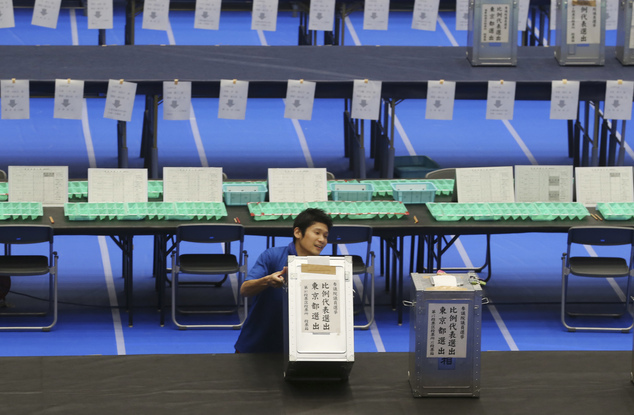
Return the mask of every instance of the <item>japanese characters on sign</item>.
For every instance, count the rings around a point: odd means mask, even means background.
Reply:
[[[600,30],[600,0],[594,1],[587,1],[577,0],[572,2],[572,5],[568,7],[567,16],[567,44],[599,44],[601,33]]]
[[[468,303],[429,303],[428,308],[427,358],[466,358],[467,348],[468,308]]]
[[[494,4],[482,4],[482,34],[481,43],[509,43],[510,5]]]
[[[340,333],[340,319],[342,303],[340,298],[341,292],[341,288],[339,282],[332,279],[303,279],[301,283],[302,285],[302,332],[321,334],[321,333],[332,334],[336,334]]]

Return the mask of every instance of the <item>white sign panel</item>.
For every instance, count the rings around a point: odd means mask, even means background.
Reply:
[[[166,120],[189,120],[191,109],[191,82],[165,81],[163,84],[163,118]]]
[[[147,173],[147,169],[99,168],[88,168],[88,203],[100,203],[115,202],[119,203],[134,202],[147,202],[148,198]]]
[[[88,0],[87,7],[88,29],[113,29],[113,0]]]
[[[313,107],[316,84],[315,82],[288,80],[287,93],[285,103],[285,112],[284,117],[286,118],[304,120],[311,120]]]
[[[221,80],[220,92],[219,99],[218,118],[225,119],[236,119],[240,120],[245,118],[249,84],[247,81],[227,80]]]
[[[363,30],[388,30],[389,10],[389,0],[365,0],[364,5],[364,13]]]
[[[169,6],[170,0],[144,0],[143,12],[142,29],[159,30],[168,30],[169,26]]]
[[[502,82],[496,81],[489,81],[488,84],[486,119],[507,120],[511,120],[513,119],[516,84],[514,81],[506,81]]]
[[[219,24],[221,8],[221,0],[196,0],[194,28],[198,29],[217,30],[219,29]]]
[[[184,201],[199,202],[222,202],[223,198],[222,183],[223,179],[222,172],[222,168],[212,167],[189,168],[181,167],[163,167],[163,201],[168,202],[180,202]]]
[[[277,16],[278,10],[278,0],[253,0],[252,17],[251,30],[276,31]]]
[[[604,115],[605,119],[609,119],[630,120],[632,111],[632,103],[634,91],[634,82],[628,81],[607,81],[605,102],[604,109]]]
[[[518,19],[518,30],[525,31],[527,26],[528,20],[528,13],[530,4],[530,0],[519,0]]]
[[[440,303],[430,302],[428,305],[428,318],[427,349],[426,358],[467,358],[468,326],[468,303],[459,303],[455,302],[447,303]]]
[[[438,13],[439,4],[440,0],[415,0],[413,11],[412,22],[411,28],[416,30],[431,31],[435,31]]]
[[[457,31],[464,31],[468,30],[469,10],[469,0],[456,0],[456,27],[455,27]]]
[[[515,167],[515,202],[563,202],[568,203],[573,201],[573,166],[521,166],[519,165]]]
[[[13,4],[12,0],[0,0],[0,28],[8,28],[15,27],[15,24],[13,8]]]
[[[130,121],[132,117],[132,113],[136,92],[137,84],[135,83],[113,80],[109,80],[104,113],[104,118],[114,119],[121,121]]]
[[[301,280],[302,304],[302,332],[306,333],[325,334],[339,334],[341,331],[341,298],[342,293],[339,281],[331,279],[303,278]]]
[[[56,79],[55,86],[54,111],[54,118],[67,119],[82,119],[82,113],[84,93],[84,81],[80,80],[70,80]]]
[[[555,119],[572,120],[576,119],[578,106],[580,85],[579,81],[552,81],[550,108],[550,119]]]
[[[619,0],[606,0],[606,30],[617,30],[618,22],[619,4]]]
[[[335,0],[310,0],[309,18],[308,29],[312,30],[333,31],[334,26],[335,4]]]
[[[377,120],[379,117],[381,97],[381,93],[382,81],[354,80],[351,116],[352,118],[363,119]]]
[[[425,119],[451,120],[453,117],[453,112],[455,97],[455,82],[443,81],[429,81],[428,86],[426,104],[426,112]]]
[[[568,5],[567,20],[567,44],[596,44],[600,43],[601,37],[600,25],[601,11],[601,0],[596,0],[596,6],[593,7],[582,4],[576,5],[577,1],[572,0],[572,5]],[[580,0],[578,3],[588,3]]]
[[[29,80],[1,80],[0,86],[1,119],[27,119],[30,117],[29,102]]]
[[[300,202],[298,203],[324,201],[328,201],[326,170],[325,168],[306,168],[304,169],[268,168],[268,176],[269,202]]]
[[[482,34],[481,43],[509,43],[510,5],[494,4],[482,4]]]
[[[597,203],[606,202],[614,202],[627,203],[634,202],[634,192],[633,171],[631,166],[623,167],[575,167],[576,202],[582,203],[586,206],[596,206]]]
[[[63,206],[68,200],[68,166],[9,166],[8,171],[9,202],[41,202],[43,206]]]
[[[462,203],[469,202],[496,203],[514,203],[514,193],[513,170],[512,166],[503,166],[501,167],[465,168],[460,168],[456,169],[456,182],[458,195],[458,202]]]
[[[34,6],[32,21],[32,25],[56,29],[58,18],[61,5],[61,0],[36,0]]]

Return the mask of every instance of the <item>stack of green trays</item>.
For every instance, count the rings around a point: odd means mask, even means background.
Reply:
[[[77,198],[87,198],[88,192],[88,185],[87,181],[68,181],[68,198],[71,200]]]
[[[181,220],[202,219],[212,220],[210,219],[218,220],[223,217],[227,217],[227,212],[225,204],[221,202],[174,202],[174,216],[165,219]]]
[[[262,203],[249,203],[248,207],[251,215],[256,221],[294,218],[302,211],[307,208],[318,208],[323,210],[329,215],[334,217],[354,219],[391,218],[399,218],[410,213],[402,202],[394,201],[359,201],[355,202],[339,201],[329,201],[325,202],[293,203],[260,202]]]
[[[149,180],[148,183],[148,198],[151,199],[156,199],[161,197],[163,193],[163,181],[159,180]]]
[[[433,183],[436,188],[435,195],[450,195],[453,193],[454,183],[454,179],[423,179],[425,180],[417,179],[392,179],[388,180],[361,180],[360,183],[371,183],[374,187],[373,197],[393,197],[393,191],[392,184],[412,182],[419,182],[424,181]]]
[[[133,202],[129,203],[65,203],[65,215],[71,220],[88,220],[107,219],[130,220],[154,219],[165,220],[219,219],[227,216],[226,206],[221,202]]]
[[[0,184],[0,201],[4,201],[8,200],[8,183],[4,182],[3,182],[1,183]]]
[[[110,220],[117,219],[124,215],[126,211],[125,203],[66,203],[64,206],[64,212],[70,221],[80,221],[109,219]]]
[[[247,204],[251,216],[257,221],[284,219],[291,218],[295,218],[300,212],[306,208],[306,203],[284,202],[256,202]]]
[[[545,203],[535,203],[538,212],[538,216],[531,217],[532,220],[537,220],[546,221],[558,219],[582,219],[590,214],[586,207],[582,203],[570,202],[559,202],[549,203],[543,202]]]
[[[43,216],[43,210],[41,202],[7,202],[0,204],[0,220],[15,219],[35,219]]]
[[[581,203],[531,203],[428,203],[427,206],[434,218],[439,221],[457,221],[463,219],[467,220],[471,219],[476,220],[521,220],[548,221],[558,219],[582,219],[590,214],[587,210]]]
[[[425,180],[433,183],[436,187],[436,195],[450,195],[453,193],[455,180],[453,179],[425,179]]]
[[[596,208],[606,220],[631,220],[634,216],[634,203],[628,202],[619,203],[615,202],[611,202],[607,203],[598,203]]]
[[[122,220],[139,220],[147,218],[150,219],[159,219],[161,220],[166,218],[166,216],[174,214],[174,207],[173,203],[165,202],[128,202],[126,205],[126,214],[118,218]]]
[[[515,220],[517,219],[526,220],[538,214],[538,211],[534,203],[489,203],[488,205],[494,220],[506,220],[511,219]]]

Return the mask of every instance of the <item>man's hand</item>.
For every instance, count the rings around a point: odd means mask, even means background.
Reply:
[[[283,287],[286,283],[284,276],[287,272],[287,267],[285,267],[280,271],[276,272],[267,276],[267,284],[272,287],[277,288]]]

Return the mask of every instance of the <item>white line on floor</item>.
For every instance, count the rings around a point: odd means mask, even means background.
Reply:
[[[524,153],[532,165],[538,165],[538,163],[526,145],[517,132],[508,120],[502,120],[503,123]]]
[[[510,333],[495,306],[489,303],[488,309],[491,313],[493,317],[509,347],[511,351],[517,351],[519,350]]]
[[[125,355],[126,353],[125,345],[120,314],[113,276],[109,254],[105,236],[98,236],[98,240],[101,254],[108,294],[111,308],[112,308],[112,315],[114,327],[117,351],[117,355]]]
[[[78,34],[77,21],[76,16],[75,9],[69,9],[70,22],[71,30],[72,45],[77,45],[79,44],[78,39]]]
[[[458,43],[453,35],[439,14],[437,18],[437,21],[440,26],[450,42],[452,46],[459,46]]]

